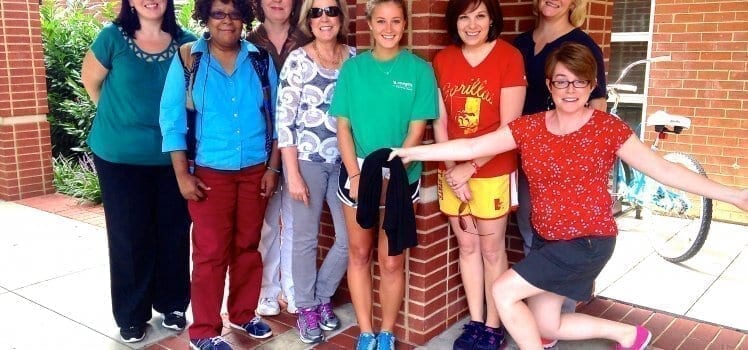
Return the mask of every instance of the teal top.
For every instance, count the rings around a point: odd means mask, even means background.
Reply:
[[[172,60],[180,45],[197,39],[193,34],[183,30],[179,37],[173,39],[169,46],[161,53],[152,54],[142,51],[131,38],[127,37],[121,27],[113,24],[104,27],[90,47],[96,59],[109,71],[102,85],[96,114],[88,140],[88,144],[96,155],[108,162],[137,165],[167,165],[171,163],[169,154],[161,152],[162,139],[159,123],[159,105],[167,73]]]
[[[407,50],[401,50],[396,57],[386,61],[377,61],[369,50],[346,61],[341,69],[328,115],[349,119],[357,157],[362,158],[381,148],[401,147],[407,136],[411,121],[435,119],[438,115],[438,92],[433,70],[427,62]],[[409,183],[415,183],[422,173],[422,162],[412,162],[407,169]]]

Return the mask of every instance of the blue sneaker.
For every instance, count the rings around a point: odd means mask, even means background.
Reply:
[[[220,336],[210,338],[194,339],[190,340],[190,348],[194,350],[233,350],[231,346]]]
[[[300,340],[306,344],[314,344],[321,343],[324,339],[324,335],[322,329],[319,327],[320,317],[315,306],[310,308],[298,308],[299,313],[297,317],[297,325],[299,332]]]
[[[381,331],[377,336],[377,350],[395,350],[395,343],[396,339],[393,333],[389,331]]]
[[[358,338],[356,345],[356,350],[375,350],[377,345],[377,337],[372,333],[361,333]]]
[[[463,331],[461,335],[454,341],[453,346],[453,350],[472,350],[479,338],[485,326],[483,322],[479,322],[471,320],[463,326]]]
[[[249,336],[259,339],[263,339],[272,336],[272,331],[270,327],[266,323],[262,321],[261,317],[257,316],[253,318],[253,319],[246,323],[239,325],[231,323],[231,327],[234,328],[243,330],[247,332]]]
[[[502,328],[496,328],[485,326],[480,337],[476,343],[474,349],[477,350],[498,350],[504,340],[504,334]]]

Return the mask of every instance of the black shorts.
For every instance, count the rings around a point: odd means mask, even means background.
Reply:
[[[613,254],[616,237],[589,236],[563,241],[547,241],[535,233],[533,237],[533,245],[527,256],[512,267],[518,274],[535,287],[564,296],[573,300],[582,301],[590,299],[593,293],[594,281]]]
[[[339,180],[339,185],[337,193],[338,198],[342,201],[342,203],[350,207],[357,208],[357,201],[350,198],[350,194],[349,189],[345,188],[346,183],[348,180],[348,175],[345,167],[342,163],[341,166]],[[420,178],[419,180],[409,185],[409,189],[411,194],[411,199],[413,203],[417,202],[420,198]],[[384,208],[384,206],[380,206],[380,208]]]

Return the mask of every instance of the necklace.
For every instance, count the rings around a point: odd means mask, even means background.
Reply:
[[[336,44],[333,50],[332,59],[330,60],[323,58],[319,51],[315,41],[312,42],[312,47],[314,52],[318,59],[320,64],[325,68],[333,69],[337,68],[340,64],[342,60],[342,55],[338,49],[339,45]]]
[[[391,64],[388,70],[384,70],[382,67],[389,64],[389,61],[385,62],[378,61],[374,52],[373,50],[372,52],[372,56],[376,59],[374,60],[376,66],[384,75],[388,76],[394,69],[396,67],[400,57],[400,52],[398,52],[395,59]]]

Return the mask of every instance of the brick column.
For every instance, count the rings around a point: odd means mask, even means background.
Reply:
[[[436,190],[436,162],[426,162],[422,179],[421,200],[416,211],[419,245],[408,252],[406,267],[406,295],[396,326],[395,333],[400,340],[414,344],[424,344],[468,314],[465,296],[461,281],[458,263],[458,246],[455,236],[451,234],[446,218],[439,212]],[[438,50],[449,44],[444,17],[447,0],[406,0],[410,15],[408,27],[401,44],[424,59],[431,60]],[[511,40],[518,34],[533,27],[535,20],[531,10],[531,1],[501,1],[504,18],[504,40]],[[612,8],[612,1],[593,1],[590,7],[591,15],[585,28],[602,47],[607,59],[610,49],[610,35]],[[361,50],[371,48],[371,42],[368,25],[365,18],[365,0],[348,0],[351,13],[351,43]],[[510,264],[522,258],[522,243],[515,225],[510,225],[507,234],[507,244]],[[334,236],[328,215],[322,218],[320,248],[321,256],[326,252]],[[381,320],[381,309],[375,292],[374,299],[374,310],[375,324]],[[344,282],[338,294],[340,301],[348,298]],[[425,143],[433,142],[433,133],[429,127]],[[379,282],[378,268],[374,266],[375,290]]]
[[[46,117],[47,109],[45,72],[41,39],[38,1],[32,0],[1,0],[0,5],[0,200],[14,200],[55,192],[52,183],[51,148],[49,127]]]

